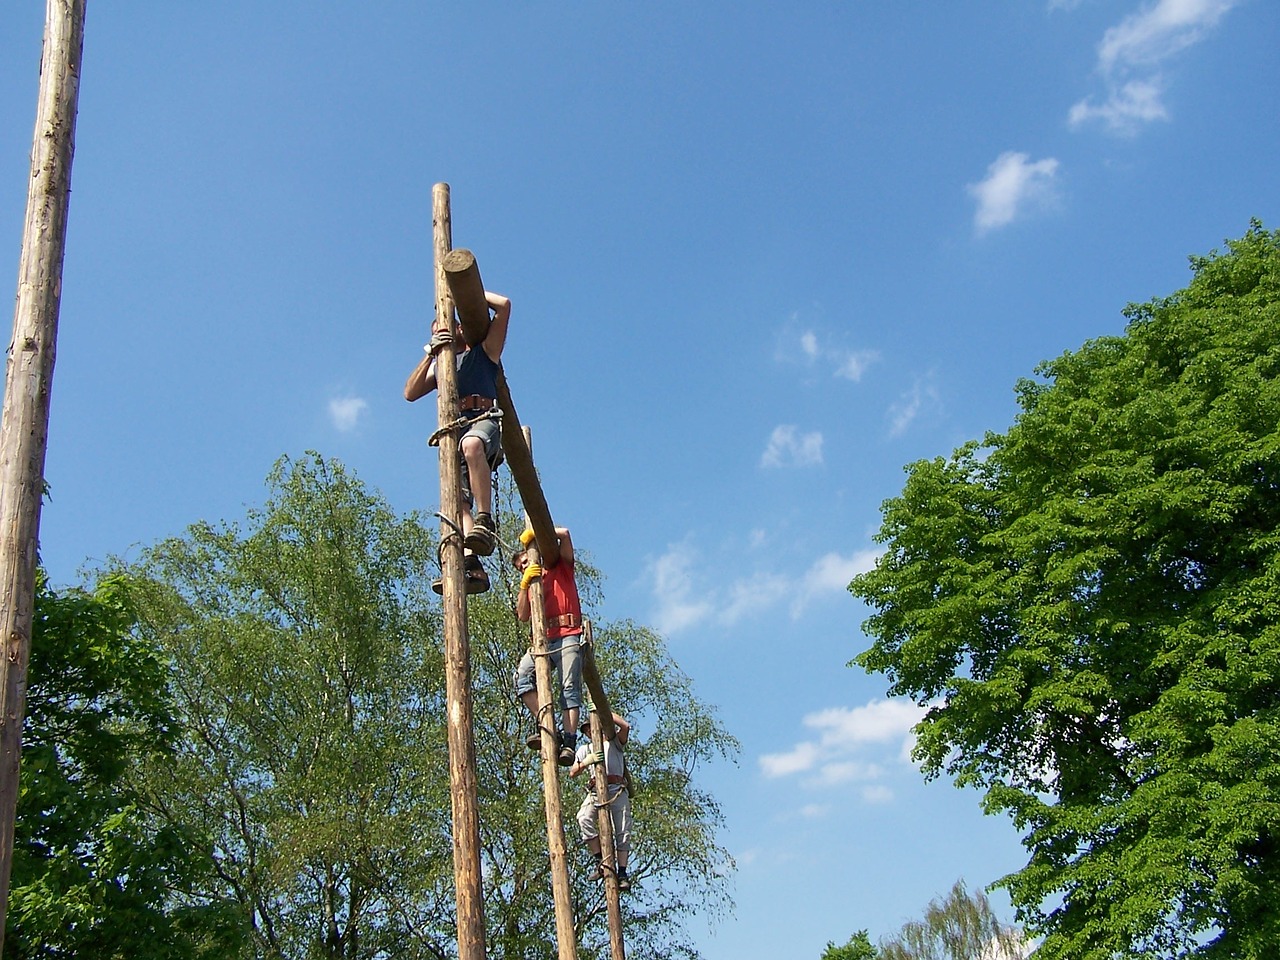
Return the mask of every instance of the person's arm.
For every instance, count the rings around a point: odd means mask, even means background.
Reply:
[[[562,561],[570,563],[574,562],[574,550],[569,529],[564,527],[556,527],[555,532],[559,545],[559,551],[557,556],[545,565],[551,567]]]
[[[624,748],[629,738],[630,725],[623,717],[616,713],[613,713],[613,719],[615,727],[615,742],[617,746]]]
[[[511,302],[509,298],[486,290],[485,295],[489,306],[493,311],[494,315],[489,325],[488,331],[482,343],[485,352],[493,362],[497,363],[500,359],[504,347],[507,334],[511,310]]]
[[[434,391],[437,387],[435,371],[435,356],[431,354],[426,354],[407,379],[404,389],[405,400],[412,402]]]
[[[523,622],[529,622],[531,619],[531,602],[529,596],[529,586],[522,580],[520,588],[518,593],[516,605],[516,615],[518,619]]]

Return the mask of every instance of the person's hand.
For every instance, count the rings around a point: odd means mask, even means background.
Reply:
[[[600,750],[586,753],[581,762],[582,767],[591,766],[604,763],[604,754]]]
[[[519,536],[519,540],[522,546],[527,548],[534,539],[535,537],[534,531],[530,528],[526,528]]]
[[[522,589],[528,589],[529,585],[533,579],[541,577],[543,572],[541,566],[535,563],[530,563],[525,566],[520,585]]]
[[[434,331],[431,339],[426,349],[431,356],[435,356],[443,349],[453,343],[453,334],[447,329],[443,328]]]

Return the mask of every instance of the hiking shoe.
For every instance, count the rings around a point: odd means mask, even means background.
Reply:
[[[464,584],[466,595],[472,595],[487,592],[490,588],[490,581],[487,573],[478,558],[469,554],[464,560]],[[431,588],[437,595],[443,595],[443,577],[437,577],[432,581]]]
[[[464,559],[464,575],[465,591],[468,596],[487,592],[490,588],[490,579],[479,558],[473,555],[467,555]]]
[[[565,767],[571,766],[574,762],[575,758],[575,751],[568,746],[562,745],[559,749],[557,760],[558,764]]]
[[[589,877],[590,880],[595,881],[601,881],[604,877],[602,862],[597,859],[594,870]]]
[[[491,515],[487,513],[479,513],[475,516],[472,529],[464,539],[464,547],[472,551],[479,556],[489,556],[494,553],[497,543],[497,536]]]
[[[631,881],[625,868],[620,868],[617,873],[618,886],[620,891],[625,891],[631,889]]]

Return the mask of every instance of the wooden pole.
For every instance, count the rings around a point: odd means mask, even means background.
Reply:
[[[552,667],[547,651],[547,625],[542,580],[539,576],[530,582],[529,589],[532,636],[531,650],[534,661],[538,703],[538,723],[541,733],[541,755],[545,810],[559,960],[577,960],[576,935],[568,870],[568,859],[563,825],[555,715],[558,698],[552,684]],[[535,541],[529,548],[529,562],[540,564],[542,555]],[[531,450],[531,435],[526,427],[523,436],[527,448]]]
[[[0,439],[0,619],[4,647],[0,665],[0,950],[3,944],[12,863],[27,666],[30,649],[39,522],[48,431],[50,393],[55,356],[84,31],[85,0],[48,0],[28,193],[12,339],[9,349]]]
[[[622,932],[620,890],[618,885],[616,848],[610,809],[606,765],[602,762],[594,772],[598,832],[601,846],[601,861],[604,878],[607,915],[610,938],[611,960],[626,960]],[[593,751],[603,757],[605,740],[616,736],[616,729],[607,700],[602,695],[598,700],[593,692],[592,703],[592,721],[590,727]],[[588,620],[584,625],[584,656],[589,656],[593,638],[591,625]],[[594,673],[594,659],[591,666]]]
[[[612,719],[613,711],[602,683],[594,657],[593,649],[594,643],[589,620],[584,627],[584,641],[582,653],[583,681],[589,692],[593,706],[593,710],[599,713],[599,722],[605,739],[612,739],[615,734],[615,726]]]
[[[442,523],[440,552],[443,584],[443,614],[445,642],[446,703],[452,809],[459,960],[484,960],[486,952],[481,878],[477,778],[461,520],[460,438],[451,430],[439,438],[439,468]],[[443,263],[452,246],[449,186],[441,182],[433,187],[433,231],[436,292],[436,323],[452,325],[454,306],[443,272]],[[440,352],[436,364],[439,420],[441,427],[457,419],[459,409],[454,350],[451,344]]]

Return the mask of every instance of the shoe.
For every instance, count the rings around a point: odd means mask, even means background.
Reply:
[[[470,550],[475,554],[481,556],[489,556],[493,554],[496,548],[497,540],[496,531],[490,513],[479,513],[475,516],[472,529],[464,539],[464,547]]]
[[[619,868],[617,875],[618,886],[620,891],[625,891],[631,889],[631,881],[625,868]]]
[[[465,560],[464,567],[464,587],[467,595],[473,595],[487,592],[490,588],[490,581],[487,573],[478,558],[468,554]],[[432,581],[431,588],[437,595],[443,595],[443,577],[437,577]]]
[[[589,877],[590,880],[595,881],[601,881],[604,875],[601,861],[597,860],[595,864],[595,868],[593,872]]]
[[[557,760],[558,764],[565,767],[571,766],[575,760],[575,752],[572,748],[562,745],[559,749]]]
[[[468,555],[464,561],[464,575],[465,591],[468,596],[487,592],[490,588],[490,579],[479,559],[473,555]]]

